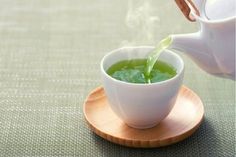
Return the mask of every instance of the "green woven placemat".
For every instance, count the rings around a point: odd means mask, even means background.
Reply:
[[[203,157],[207,156],[218,157],[231,157],[235,155],[235,82],[213,77],[203,72],[189,59],[183,56],[186,66],[184,84],[193,90],[202,98],[205,108],[205,119],[199,129],[194,135],[180,143],[167,147],[155,149],[132,149],[110,143],[95,135],[86,125],[82,111],[83,102],[90,91],[101,84],[99,68],[99,63],[102,57],[109,51],[124,45],[152,45],[156,42],[170,33],[183,33],[192,32],[197,30],[196,24],[188,22],[182,15],[173,1],[128,1],[124,0],[118,1],[101,0],[97,1],[85,0],[34,0],[8,1],[0,0],[0,156],[6,157],[31,156],[94,156],[101,157],[126,156],[130,157],[179,156]],[[127,12],[132,6],[148,16],[140,19],[146,24],[140,26],[138,21],[127,21]],[[128,14],[132,20],[140,14]]]

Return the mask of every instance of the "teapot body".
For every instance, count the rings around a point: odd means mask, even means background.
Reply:
[[[200,11],[200,16],[196,14],[196,11],[190,6],[191,10],[190,15],[200,24],[199,31],[195,33],[187,34],[171,35],[172,41],[170,48],[176,49],[186,53],[186,55],[190,57],[197,65],[205,71],[216,76],[233,79],[235,80],[235,25],[236,21],[235,15],[233,16],[218,19],[214,17],[216,19],[209,19],[205,14],[205,3],[208,4],[206,0],[195,0],[196,8]],[[208,8],[212,8],[218,6],[209,5]],[[218,2],[224,2],[219,0],[218,0]]]
[[[204,53],[206,53],[212,56],[212,60],[214,60],[216,64],[219,71],[218,72],[214,72],[215,75],[218,75],[224,77],[228,77],[234,79],[235,79],[235,18],[233,19],[229,19],[224,21],[212,22],[203,21],[201,24],[201,39],[203,43],[204,41],[205,51]]]

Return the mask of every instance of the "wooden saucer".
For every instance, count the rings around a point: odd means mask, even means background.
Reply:
[[[136,129],[128,126],[114,114],[109,105],[103,88],[99,87],[94,90],[90,93],[85,101],[84,106],[84,112],[85,118],[90,128],[98,135],[105,139],[114,143],[126,146],[133,147],[137,147],[146,148],[166,146],[180,141],[188,137],[194,133],[200,125],[202,121],[204,113],[204,108],[202,103],[199,97],[192,91],[189,88],[182,86],[179,93],[176,103],[170,114],[160,123],[156,126],[152,128],[146,129]]]

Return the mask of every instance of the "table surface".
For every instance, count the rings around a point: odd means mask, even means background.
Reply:
[[[99,67],[99,63],[102,57],[111,50],[124,46],[154,45],[161,39],[170,34],[194,32],[198,30],[198,24],[187,21],[172,0],[161,1],[121,0],[117,1],[103,0],[94,1],[90,0],[10,0],[0,0],[0,133],[0,156],[101,156],[106,157],[118,156],[141,157],[196,156],[231,157],[235,155],[235,81],[213,77],[207,74],[197,67],[190,59],[180,52],[176,52],[183,57],[186,66],[184,84],[197,93],[203,101],[205,109],[205,118],[199,129],[190,138],[171,146],[152,149],[139,149],[129,148],[110,143],[94,134],[88,127],[85,122],[82,110],[84,101],[90,91],[101,84]]]

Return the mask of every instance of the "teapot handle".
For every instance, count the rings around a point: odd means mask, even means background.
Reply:
[[[198,16],[200,16],[199,10],[197,8],[194,3],[190,0],[175,0],[176,3],[184,15],[188,20],[192,22],[196,21],[196,18],[195,20],[194,16],[191,15],[191,12],[193,12]]]

